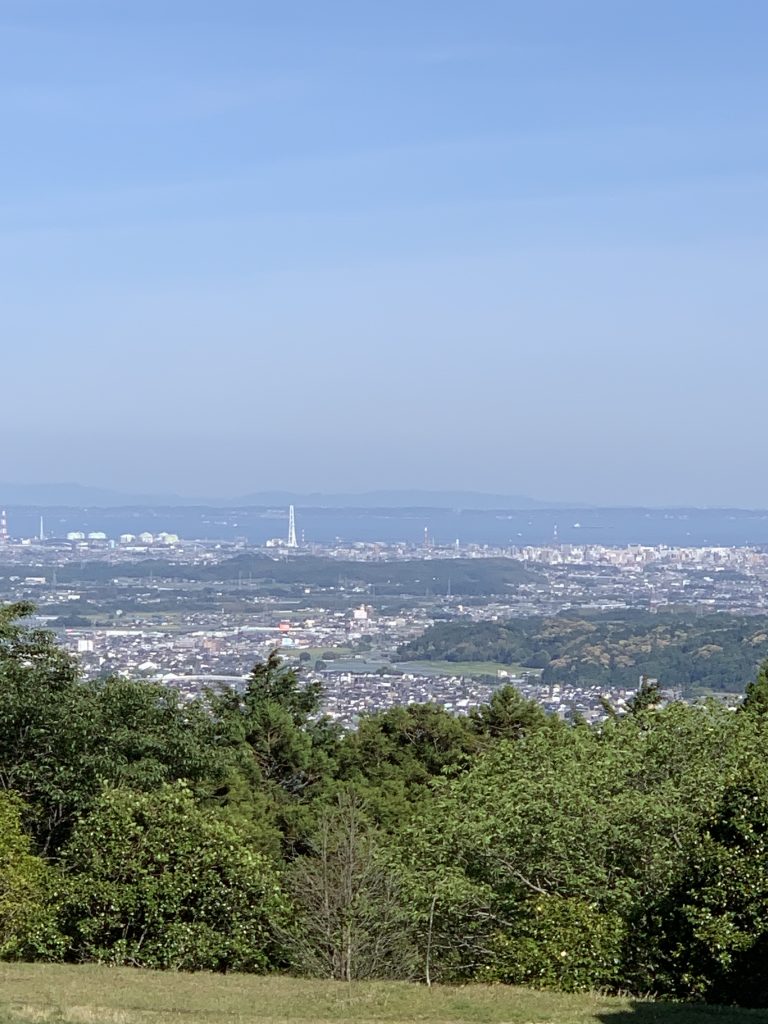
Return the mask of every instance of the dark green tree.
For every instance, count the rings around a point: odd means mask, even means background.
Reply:
[[[302,685],[293,669],[286,667],[276,650],[271,650],[266,661],[255,665],[243,690],[228,685],[210,696],[211,708],[220,725],[221,734],[230,744],[246,750],[259,779],[265,783],[276,785],[292,795],[300,793],[315,780],[311,720],[320,713],[321,686],[317,683]]]
[[[715,813],[706,821],[692,846],[678,885],[671,890],[658,913],[667,920],[661,944],[670,988],[679,996],[721,1003],[736,1003],[757,1008],[768,1006],[768,777],[762,767],[725,789]]]
[[[661,688],[657,680],[652,680],[643,674],[640,680],[640,684],[636,692],[627,703],[627,711],[629,715],[640,716],[647,712],[658,709],[662,702]]]
[[[338,731],[320,714],[321,688],[318,683],[302,684],[294,671],[284,664],[277,651],[273,650],[265,661],[255,666],[244,689],[225,687],[209,695],[209,704],[220,742],[233,756],[233,770],[228,784],[218,794],[225,805],[237,800],[240,818],[263,827],[266,819],[283,834],[287,850],[292,849],[309,826],[307,803],[322,792],[334,773]]]
[[[456,717],[437,704],[416,704],[405,707],[393,707],[381,712],[363,716],[356,731],[344,737],[340,753],[340,772],[343,779],[355,785],[366,800],[369,811],[380,824],[396,829],[402,826],[418,804],[427,798],[434,781],[467,768],[477,747],[477,738],[468,727],[466,719]]]
[[[741,707],[745,713],[763,716],[768,714],[768,659],[760,665],[755,679],[746,686],[744,700]]]
[[[470,711],[469,720],[473,729],[478,735],[492,739],[518,739],[534,730],[554,722],[536,702],[525,698],[514,686],[508,685],[497,690],[493,693],[489,702]]]

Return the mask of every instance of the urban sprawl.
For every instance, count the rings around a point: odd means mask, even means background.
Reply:
[[[768,606],[768,552],[752,547],[611,546],[560,544],[555,536],[549,545],[496,548],[474,544],[435,545],[426,533],[422,544],[353,542],[324,545],[298,543],[292,509],[285,536],[261,544],[181,539],[177,534],[140,532],[112,538],[101,532],[70,532],[61,537],[46,536],[42,520],[38,536],[15,538],[6,513],[0,514],[0,601],[34,601],[37,622],[55,630],[61,643],[77,656],[85,676],[124,675],[161,681],[191,696],[205,687],[241,682],[255,663],[275,648],[308,679],[322,680],[327,714],[344,724],[354,723],[361,714],[399,704],[434,701],[459,714],[487,700],[495,688],[508,682],[563,718],[578,713],[593,721],[603,717],[606,700],[620,709],[635,691],[612,687],[544,685],[537,671],[485,664],[453,666],[441,662],[403,662],[398,650],[439,620],[499,621],[526,616],[636,608],[648,611],[685,610],[695,615],[716,612],[764,615]],[[531,571],[502,594],[468,595],[452,591],[451,579],[437,587],[429,563],[502,558]],[[313,582],[312,573],[289,584],[271,584],[268,573],[216,571],[247,555],[263,559],[265,564],[337,562],[341,570],[332,582]],[[350,563],[422,563],[423,573],[410,592],[387,593],[387,587],[356,580]]]

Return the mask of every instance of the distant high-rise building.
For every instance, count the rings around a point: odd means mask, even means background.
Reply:
[[[7,522],[7,514],[5,508],[0,511],[0,545],[7,545],[9,542],[9,538]]]
[[[298,548],[295,521],[295,512],[293,504],[289,505],[289,514],[288,537],[287,546],[290,548]]]

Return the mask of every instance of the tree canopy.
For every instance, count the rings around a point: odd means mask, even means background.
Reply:
[[[27,626],[28,605],[0,610],[0,957],[104,962],[192,970],[286,970],[336,978],[389,977],[465,982],[475,980],[566,988],[620,990],[763,1006],[768,1003],[768,848],[768,667],[760,667],[737,713],[714,701],[664,703],[655,683],[642,683],[624,715],[615,713],[596,725],[562,723],[506,685],[465,717],[428,703],[366,715],[345,733],[323,716],[320,689],[305,684],[272,652],[241,688],[226,687],[189,701],[170,688],[123,679],[86,682],[48,634]]]

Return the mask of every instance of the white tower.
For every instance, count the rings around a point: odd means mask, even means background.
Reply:
[[[45,540],[44,525],[44,519],[41,514],[40,518],[39,539],[41,542]]]
[[[7,522],[7,514],[5,508],[0,511],[0,545],[7,545],[9,542],[9,538]]]
[[[287,546],[290,548],[298,548],[295,523],[295,514],[294,507],[291,503],[289,507],[289,515],[288,538]]]

